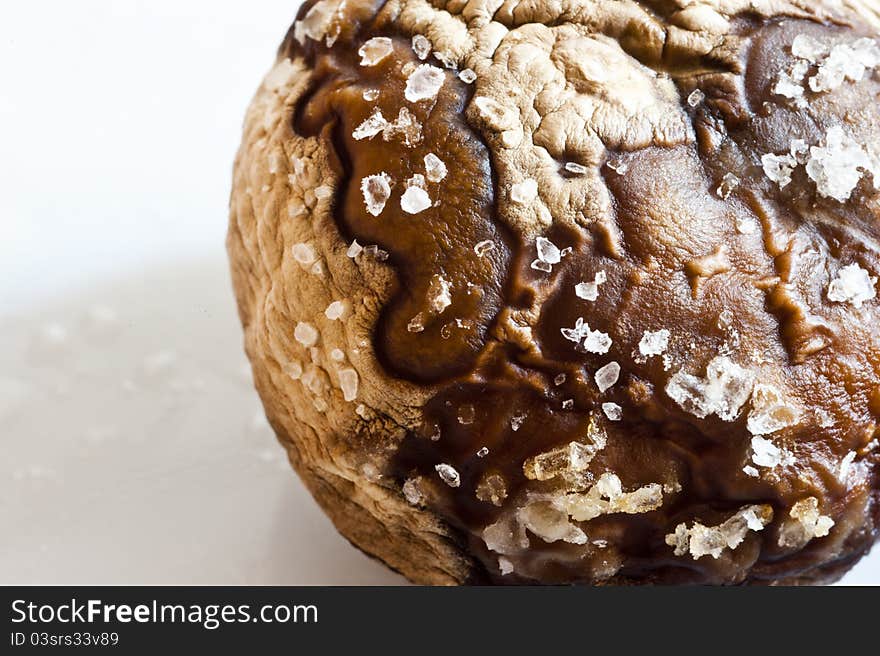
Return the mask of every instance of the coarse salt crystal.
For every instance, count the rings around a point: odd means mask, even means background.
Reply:
[[[585,351],[601,355],[607,353],[610,349],[613,343],[611,337],[606,333],[597,330],[593,332],[587,325],[587,334],[583,341],[582,346]]]
[[[561,260],[561,253],[558,247],[548,239],[544,237],[538,237],[536,240],[537,259],[550,265],[559,263]]]
[[[416,333],[424,331],[425,326],[424,321],[424,315],[420,312],[413,317],[407,324],[407,331],[412,333]]]
[[[474,247],[474,252],[478,255],[476,256],[482,257],[495,248],[495,243],[490,240],[485,240],[477,243]]]
[[[297,21],[294,26],[294,34],[299,43],[304,43],[304,36],[317,41],[327,37],[328,41],[332,38],[328,34],[334,16],[339,8],[340,2],[332,0],[321,0],[312,6],[301,21]],[[332,45],[332,40],[328,45]]]
[[[701,104],[706,98],[705,93],[699,89],[695,89],[688,97],[687,102],[690,107],[695,108]]]
[[[420,34],[417,34],[412,37],[411,43],[413,51],[420,60],[425,60],[431,52],[432,46],[431,42],[424,36]]]
[[[763,169],[766,176],[772,181],[778,184],[780,189],[785,188],[791,181],[793,172],[798,163],[796,159],[789,154],[780,155],[770,154],[764,154],[761,159]]]
[[[430,153],[424,157],[425,173],[428,180],[436,183],[442,181],[446,176],[448,171],[446,165],[438,156],[433,153]]]
[[[470,68],[465,68],[459,72],[458,76],[461,81],[467,84],[470,84],[476,81],[477,77],[476,73]]]
[[[425,176],[419,173],[416,173],[405,181],[405,187],[410,187],[415,186],[424,189],[426,188],[426,183]]]
[[[378,216],[382,213],[391,194],[391,178],[384,171],[377,174],[364,177],[361,182],[361,189],[367,212],[374,216]]]
[[[293,245],[291,251],[295,261],[304,266],[312,264],[316,259],[316,255],[314,249],[310,244],[304,243],[298,243]]]
[[[358,141],[365,139],[369,139],[384,131],[389,124],[382,114],[380,108],[375,108],[370,116],[361,123],[352,133],[352,138]]]
[[[804,97],[805,89],[803,85],[803,81],[809,69],[809,63],[805,61],[797,61],[789,71],[781,71],[772,90],[774,94],[794,100],[799,107],[806,107],[807,103]]]
[[[316,328],[311,324],[304,322],[299,322],[296,326],[294,332],[294,338],[302,345],[307,348],[312,346],[317,342],[319,334]]]
[[[810,36],[803,34],[799,34],[794,39],[791,46],[791,52],[795,57],[809,61],[811,63],[816,63],[827,53],[827,49],[822,43]]]
[[[770,385],[762,383],[754,384],[752,400],[752,408],[747,419],[747,427],[750,433],[759,436],[776,432],[797,423],[799,419],[796,409],[786,404],[781,391]]]
[[[483,119],[494,129],[499,130],[508,130],[514,128],[515,122],[510,111],[498,102],[490,98],[482,96],[479,96],[474,99],[474,103]]]
[[[363,252],[366,256],[374,258],[378,261],[386,261],[390,255],[385,251],[377,246],[379,245],[368,245],[363,248]]]
[[[790,455],[767,439],[760,436],[755,436],[751,438],[752,460],[755,465],[763,467],[773,468],[777,466],[790,464],[793,461]]]
[[[733,421],[739,414],[741,408],[751,396],[754,385],[754,374],[735,363],[726,356],[717,356],[707,365],[706,376],[702,378],[680,371],[672,376],[665,387],[666,394],[686,411],[702,419],[712,414],[717,414],[723,421]]]
[[[346,252],[347,257],[354,258],[358,255],[363,251],[363,247],[356,241],[358,240],[353,240],[349,246]]]
[[[625,175],[628,171],[629,165],[619,158],[615,160],[610,160],[606,162],[606,166],[617,173],[619,175]]]
[[[330,320],[336,320],[342,317],[344,313],[345,309],[345,304],[341,301],[332,301],[325,310],[325,316]]]
[[[609,403],[603,403],[602,406],[603,411],[607,418],[612,421],[620,421],[622,417],[622,410],[621,406],[615,403],[607,402]]]
[[[876,187],[880,181],[877,158],[871,156],[856,142],[845,134],[841,126],[833,126],[827,132],[824,146],[814,146],[810,148],[810,156],[806,166],[807,175],[816,183],[818,193],[822,196],[832,198],[842,203],[847,201],[863,176],[863,171],[869,171],[873,174]]]
[[[419,505],[423,503],[425,499],[420,487],[417,479],[410,478],[405,481],[402,487],[402,491],[407,502],[413,505]]]
[[[580,163],[572,162],[565,162],[564,169],[568,172],[577,175],[583,175],[588,172],[588,168]]]
[[[293,380],[299,380],[303,373],[303,369],[302,364],[298,361],[290,361],[283,367],[283,371]]]
[[[435,469],[442,481],[451,487],[458,488],[461,482],[459,472],[449,464],[442,463],[435,466]]]
[[[349,368],[343,369],[338,372],[340,387],[343,393],[343,397],[345,401],[350,402],[357,398],[359,380],[357,372],[354,369]]]
[[[401,198],[400,204],[402,209],[409,214],[417,214],[431,207],[431,201],[427,192],[423,189],[417,186],[411,186],[406,189]]]
[[[621,369],[620,365],[616,362],[611,362],[596,371],[594,378],[599,390],[603,393],[618,382]]]
[[[732,173],[725,173],[719,186],[716,190],[717,195],[724,200],[728,199],[732,193],[741,183],[740,179]]]
[[[842,459],[838,473],[838,477],[842,482],[846,481],[851,467],[857,455],[856,451],[851,451]]]
[[[599,286],[607,280],[607,277],[604,271],[600,271],[596,273],[593,282],[582,282],[575,285],[575,293],[578,298],[589,301],[596,301],[598,298],[599,290]]]
[[[361,57],[360,66],[373,66],[379,63],[393,51],[393,44],[391,39],[387,37],[373,37],[365,42],[358,50],[358,55]]]
[[[451,285],[443,276],[438,274],[432,277],[428,290],[428,296],[431,307],[434,313],[439,314],[452,304],[451,289]]]
[[[667,329],[663,329],[654,332],[648,331],[644,332],[638,347],[641,354],[646,357],[662,355],[667,349],[670,336],[670,331]]]
[[[422,125],[412,113],[405,107],[401,107],[398,113],[398,117],[393,121],[388,123],[383,130],[383,139],[388,142],[399,137],[405,146],[409,147],[413,147],[422,141]]]
[[[416,102],[429,99],[436,97],[445,80],[445,74],[443,69],[437,67],[429,64],[422,64],[416,68],[414,72],[409,75],[404,92],[405,99],[410,102]]]
[[[827,292],[827,296],[830,301],[843,303],[847,302],[860,309],[864,302],[875,298],[877,278],[871,276],[855,262],[841,268],[838,272],[837,277],[830,282]]]
[[[372,102],[378,99],[380,94],[380,90],[375,88],[371,88],[369,89],[365,89],[362,94],[363,99],[368,102]]]
[[[537,198],[538,187],[537,182],[533,179],[529,178],[519,183],[512,185],[510,192],[510,200],[519,204],[529,204]]]

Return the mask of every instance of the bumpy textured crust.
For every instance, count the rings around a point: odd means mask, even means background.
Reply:
[[[880,525],[877,440],[880,411],[880,311],[873,287],[880,272],[879,188],[877,82],[869,43],[880,26],[877,3],[756,0],[390,0],[322,0],[305,4],[248,111],[234,175],[228,247],[247,351],[267,414],[295,469],[343,535],[412,580],[424,584],[567,582],[819,582],[835,579],[871,547]],[[366,212],[361,180],[384,173],[390,185],[379,212]],[[407,100],[407,83],[424,63],[442,83],[421,99]],[[864,74],[831,75],[840,55],[864,57]],[[403,211],[401,195],[412,186],[426,191],[431,207]],[[442,179],[415,180],[430,152],[446,164]],[[384,37],[390,50],[375,62],[357,52],[371,38]],[[352,135],[379,107],[383,121],[368,137]],[[808,46],[821,44],[818,55],[793,56],[797,36]],[[425,36],[433,52],[423,61],[410,39]]]

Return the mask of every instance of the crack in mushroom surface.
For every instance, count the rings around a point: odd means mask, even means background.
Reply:
[[[872,545],[878,533],[877,424],[880,419],[880,314],[875,288],[880,272],[878,212],[880,112],[866,98],[880,94],[877,6],[872,2],[750,1],[388,1],[320,0],[304,4],[249,110],[235,171],[228,245],[247,349],[267,415],[303,479],[346,538],[421,583],[661,583],[820,582],[836,579]]]

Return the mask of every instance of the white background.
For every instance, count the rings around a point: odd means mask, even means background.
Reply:
[[[117,0],[0,2],[0,583],[112,583],[391,584],[403,581],[349,546],[333,529],[288,467],[263,417],[249,378],[226,270],[224,243],[231,168],[245,107],[296,12],[297,1]],[[846,583],[880,583],[880,550],[846,577]]]

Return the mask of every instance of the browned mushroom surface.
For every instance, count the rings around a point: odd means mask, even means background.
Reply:
[[[878,471],[880,404],[880,223],[879,7],[873,2],[725,0],[413,1],[321,0],[304,4],[248,112],[235,170],[228,244],[248,355],[270,421],[306,484],[346,538],[415,581],[425,583],[807,583],[834,580],[873,545],[880,521]]]

